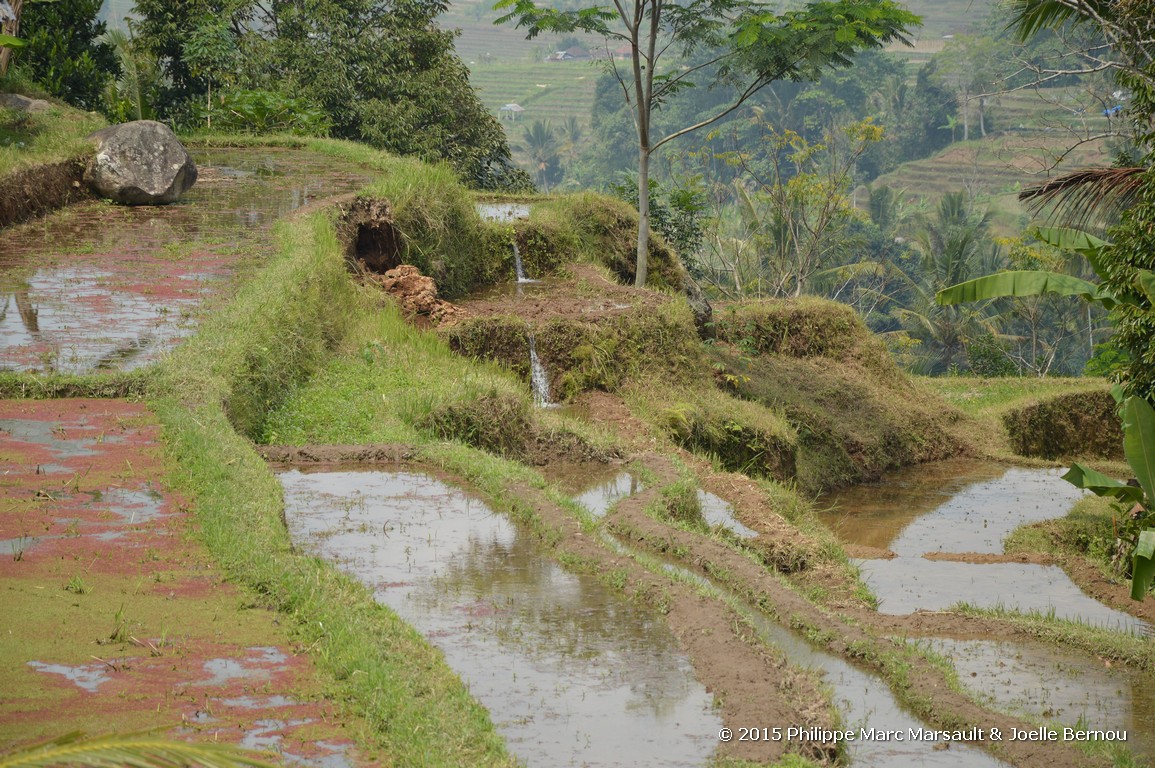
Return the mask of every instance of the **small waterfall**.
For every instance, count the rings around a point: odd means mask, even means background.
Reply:
[[[524,269],[523,263],[518,245],[515,241],[512,246],[515,262],[515,271],[518,284],[525,284],[539,282],[536,280],[527,278]]]
[[[549,379],[536,351],[535,338],[530,332],[529,339],[531,374],[531,382],[535,405],[539,407],[551,407],[555,404],[550,401],[549,390]]]

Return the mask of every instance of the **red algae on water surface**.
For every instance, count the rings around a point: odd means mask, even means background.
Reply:
[[[80,374],[99,369],[129,369],[148,364],[191,333],[204,300],[225,288],[236,267],[247,257],[259,258],[267,249],[269,227],[279,217],[310,202],[359,189],[369,181],[368,172],[310,153],[263,149],[194,152],[203,170],[201,181],[177,204],[166,206],[119,206],[96,201],[77,204],[45,218],[6,230],[0,260],[0,370],[54,370]]]
[[[319,687],[310,661],[290,641],[272,613],[253,606],[218,574],[188,534],[193,522],[183,500],[165,488],[157,422],[144,406],[119,400],[0,401],[0,603],[8,608],[9,620],[0,640],[0,747],[78,730],[96,733],[160,727],[176,738],[207,739],[278,752],[286,762],[334,768],[360,764],[343,720]]]

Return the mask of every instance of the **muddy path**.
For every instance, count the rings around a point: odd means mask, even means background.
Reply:
[[[63,399],[42,401],[0,401],[0,591],[9,620],[0,641],[0,744],[26,742],[79,730],[95,733],[159,728],[175,737],[229,742],[275,753],[285,762],[329,768],[370,764],[353,744],[360,723],[327,701],[311,662],[277,618],[225,581],[197,540],[186,502],[166,487],[158,423],[144,406],[120,400]]]

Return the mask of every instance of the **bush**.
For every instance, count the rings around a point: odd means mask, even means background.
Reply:
[[[215,98],[211,113],[214,131],[260,134],[287,133],[298,135],[326,136],[331,128],[331,122],[326,114],[318,107],[305,99],[292,97],[275,91],[257,90],[230,90]],[[206,124],[210,112],[205,104],[197,102],[193,110],[195,123]]]
[[[112,44],[96,41],[105,31],[105,24],[96,20],[103,0],[54,0],[54,2],[36,2],[27,4],[21,18],[22,36],[28,44],[17,51],[15,60],[22,70],[51,94],[73,105],[91,110],[101,107],[105,86],[119,74],[119,66]]]

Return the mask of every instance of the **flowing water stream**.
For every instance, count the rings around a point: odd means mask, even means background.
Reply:
[[[555,406],[550,397],[550,387],[547,373],[537,354],[534,334],[529,333],[529,344],[531,379],[531,383],[535,405],[544,408]]]
[[[237,265],[251,259],[252,246],[266,239],[273,221],[311,201],[364,187],[371,175],[357,168],[308,152],[269,149],[194,150],[201,178],[179,203],[167,206],[123,206],[97,201],[82,203],[6,231],[0,257],[0,370],[54,370],[81,374],[100,369],[130,369],[147,365],[192,332],[203,301],[226,286]]]

